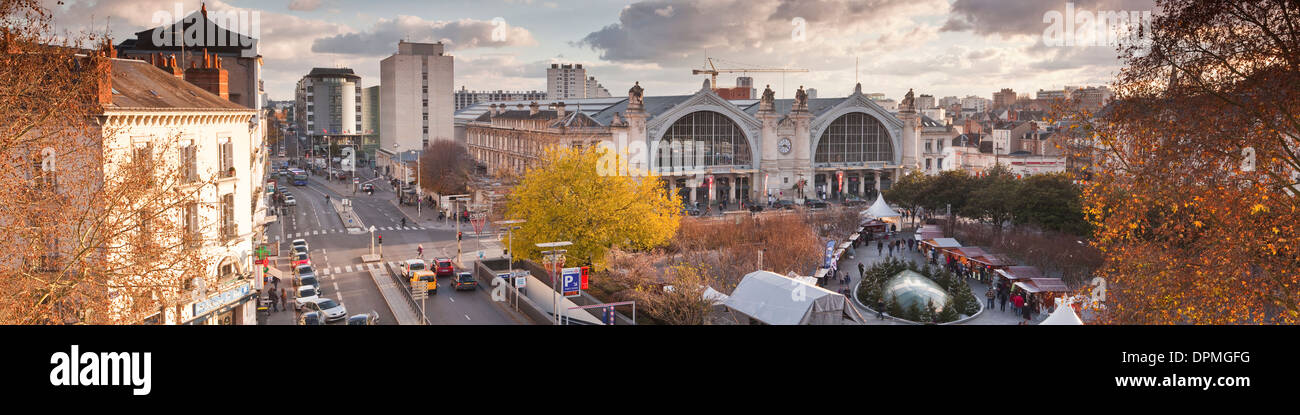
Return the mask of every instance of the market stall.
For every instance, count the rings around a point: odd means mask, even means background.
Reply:
[[[921,241],[919,246],[922,253],[933,263],[940,264],[944,262],[938,262],[942,259],[941,256],[951,249],[958,248],[962,246],[955,238],[935,238]]]

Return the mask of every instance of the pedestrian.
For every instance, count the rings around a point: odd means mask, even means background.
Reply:
[[[1016,315],[1021,315],[1023,308],[1025,304],[1025,299],[1018,293],[1012,297],[1013,310]]]
[[[882,319],[883,321],[883,312],[884,306],[883,299],[878,299],[876,306],[877,315],[878,319]]]
[[[276,301],[276,297],[274,293],[274,291],[272,291],[268,293],[268,300],[270,300],[271,311],[279,311],[278,306],[278,302]]]
[[[991,309],[994,307],[994,300],[996,296],[994,289],[990,286],[986,293],[988,308]]]
[[[1000,305],[1000,311],[1005,312],[1006,306],[1008,301],[1008,297],[1005,289],[999,289],[998,294],[998,298]]]
[[[878,252],[878,256],[883,254],[883,250],[884,246],[883,241],[878,240],[877,243]]]
[[[859,263],[858,266],[860,279],[864,278],[865,270],[865,266],[861,263]]]
[[[285,305],[287,310],[287,294],[285,289],[282,288],[278,291],[280,291],[280,300],[283,306],[284,305]]]
[[[889,248],[889,255],[892,257],[895,247],[896,243],[892,242],[889,245],[888,250]]]
[[[274,289],[279,289],[278,285],[280,282],[280,278],[277,276],[272,276],[272,281]]]

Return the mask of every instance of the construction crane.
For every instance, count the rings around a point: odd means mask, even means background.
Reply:
[[[696,69],[692,70],[692,75],[707,74],[711,75],[711,87],[717,90],[717,77],[719,73],[746,73],[753,72],[757,73],[762,72],[792,73],[803,72],[810,72],[806,69],[765,69],[743,68],[735,68],[719,69],[714,66],[712,58],[707,58],[710,69]]]

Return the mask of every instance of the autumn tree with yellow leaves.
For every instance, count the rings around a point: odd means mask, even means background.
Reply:
[[[1288,0],[1159,0],[1159,14],[1140,42],[1119,48],[1126,65],[1115,82],[1116,99],[1098,116],[1079,123],[1071,133],[1090,142],[1081,158],[1092,161],[1084,176],[1084,213],[1095,229],[1094,243],[1103,253],[1105,262],[1098,275],[1106,279],[1108,289],[1102,321],[1120,324],[1294,324],[1300,321],[1300,117],[1300,11]]]
[[[530,168],[509,196],[506,217],[527,220],[513,235],[513,251],[526,258],[540,261],[541,255],[535,244],[559,241],[571,241],[574,245],[567,247],[567,265],[590,264],[598,270],[604,269],[606,252],[615,247],[627,250],[641,250],[666,245],[677,231],[680,219],[680,205],[655,175],[637,177],[620,174],[606,174],[598,168],[607,150],[596,148],[555,148],[547,151],[535,166]]]

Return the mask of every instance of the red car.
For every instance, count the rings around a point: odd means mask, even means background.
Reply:
[[[298,253],[293,261],[291,265],[296,268],[297,266],[310,264],[310,262],[307,253]]]
[[[448,259],[436,259],[436,268],[435,272],[437,277],[442,277],[447,276],[449,277],[454,276],[454,268],[452,262]]]

